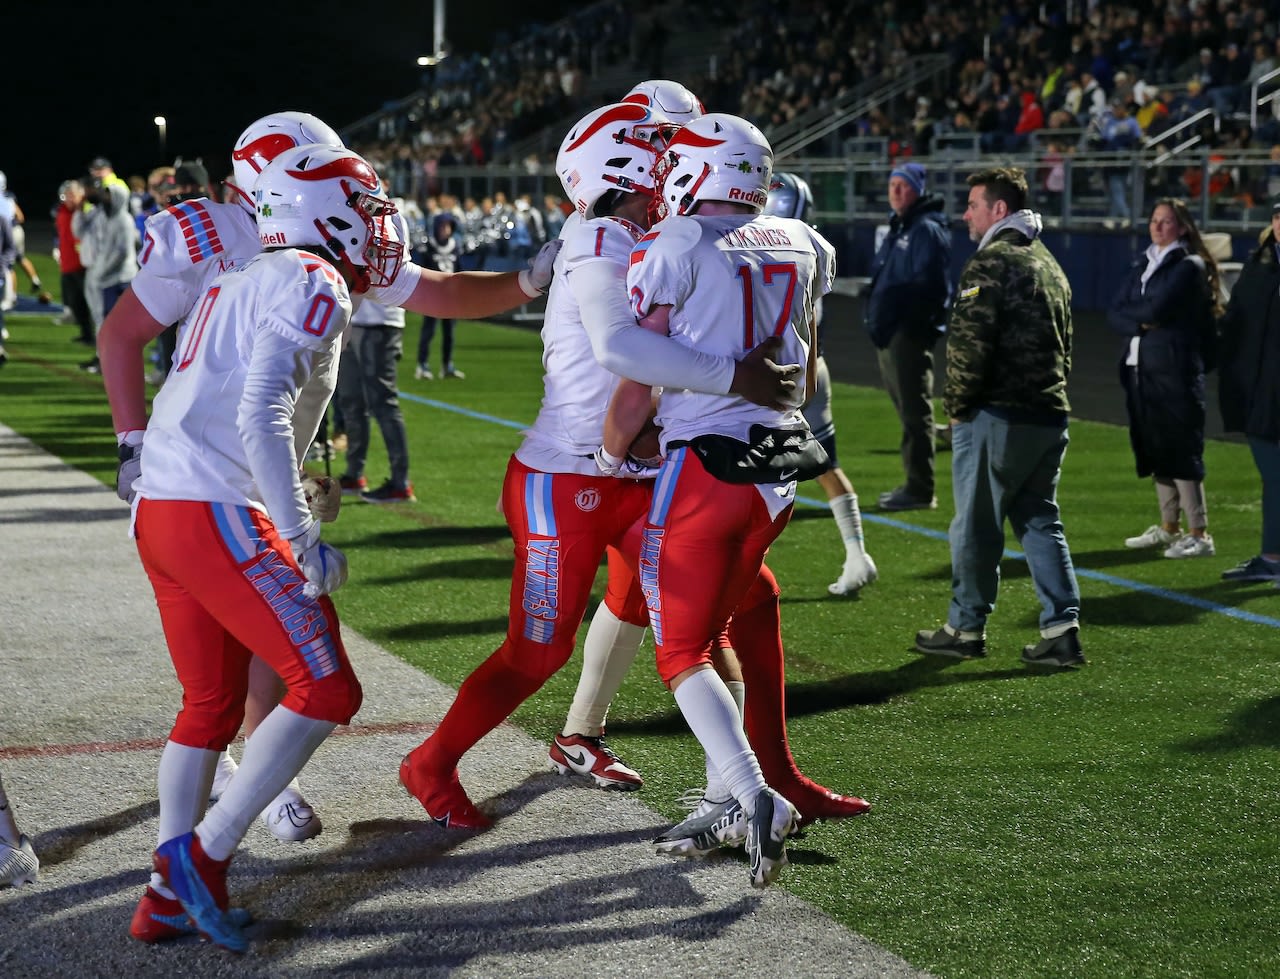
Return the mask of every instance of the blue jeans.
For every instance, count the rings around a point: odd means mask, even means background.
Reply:
[[[982,409],[969,421],[957,424],[953,429],[952,457],[955,515],[950,528],[953,594],[947,623],[957,631],[981,632],[996,603],[1005,538],[1004,523],[1007,519],[1023,549],[1042,608],[1040,626],[1042,633],[1077,624],[1081,599],[1056,499],[1060,470],[1069,439],[1066,427],[1008,421]]]
[[[381,432],[386,447],[392,484],[399,489],[407,486],[409,463],[405,423],[399,403],[396,374],[403,347],[404,328],[352,325],[350,340],[341,357],[337,393],[343,413],[347,442],[345,476],[363,476],[370,435],[369,417],[373,416]]]
[[[1127,174],[1123,173],[1107,174],[1106,180],[1109,196],[1109,212],[1110,216],[1123,218],[1127,220],[1131,217],[1128,188]]]
[[[1280,554],[1280,443],[1251,437],[1248,439],[1262,482],[1262,528],[1261,553]]]

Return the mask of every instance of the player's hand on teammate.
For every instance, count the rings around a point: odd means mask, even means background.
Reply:
[[[530,260],[530,267],[520,271],[518,278],[521,289],[531,298],[546,292],[553,278],[555,260],[563,243],[561,239],[553,239],[542,246],[536,256]]]
[[[293,555],[306,580],[302,593],[311,598],[332,593],[345,583],[348,574],[347,561],[342,552],[320,539],[321,530],[320,521],[314,521],[305,532],[289,540]]]
[[[593,458],[602,475],[624,479],[656,479],[664,459],[660,456],[643,459],[638,459],[629,454],[624,457],[614,456],[602,446],[596,450]]]
[[[737,363],[730,392],[756,404],[780,410],[786,410],[791,405],[786,401],[795,394],[796,384],[795,378],[800,372],[800,365],[778,365],[772,358],[782,346],[780,338],[770,337],[754,348]]]
[[[342,500],[342,493],[339,481],[331,477],[303,475],[302,486],[307,504],[313,516],[317,521],[327,523],[337,519]]]

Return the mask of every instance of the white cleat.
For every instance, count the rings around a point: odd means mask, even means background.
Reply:
[[[878,578],[878,569],[869,554],[847,554],[840,578],[828,586],[829,594],[838,595],[855,594],[864,586],[873,582]]]
[[[322,820],[296,790],[288,788],[278,796],[262,813],[262,817],[272,835],[284,842],[302,842],[318,836],[322,831]]]
[[[0,886],[17,886],[36,883],[38,878],[39,861],[27,836],[21,835],[16,844],[0,838]]]

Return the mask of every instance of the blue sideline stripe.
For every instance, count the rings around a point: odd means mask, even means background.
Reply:
[[[1077,576],[1165,599],[1208,611],[1216,612],[1246,622],[1280,629],[1280,619],[1235,608],[1164,588],[1076,566],[1075,571]],[[950,542],[946,532],[916,526],[894,519],[863,513],[863,520],[874,522],[942,541]],[[830,509],[828,502],[797,496],[796,501],[813,507]],[[1026,561],[1024,553],[1006,548],[1003,557]]]
[[[1226,606],[1190,595],[1097,571],[1077,567],[1075,571],[1078,576],[1149,595],[1250,623],[1280,629],[1280,619]],[[529,425],[491,416],[437,400],[424,398],[401,391],[399,397],[475,419],[494,423],[518,430],[525,430]],[[949,540],[947,532],[917,526],[895,519],[864,512],[862,520],[945,542]],[[828,502],[797,495],[795,502],[813,507],[830,509]],[[1005,549],[1004,556],[1025,561],[1025,556],[1021,552]]]

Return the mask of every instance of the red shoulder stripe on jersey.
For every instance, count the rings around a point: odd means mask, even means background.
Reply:
[[[177,220],[192,264],[198,264],[215,256],[224,250],[211,214],[200,200],[193,200],[174,205],[169,210]]]
[[[658,236],[658,232],[650,232],[641,238],[630,254],[629,262],[629,266],[633,266],[643,261],[649,248]]]

